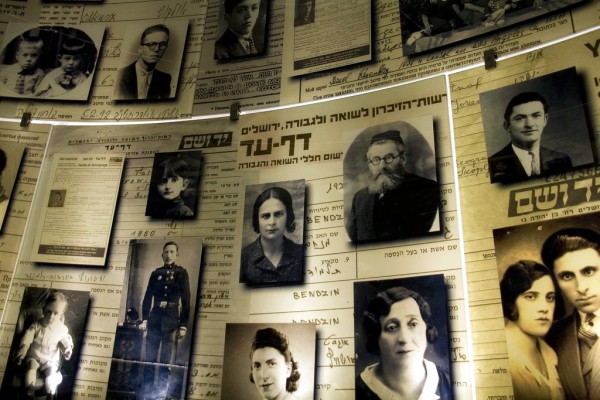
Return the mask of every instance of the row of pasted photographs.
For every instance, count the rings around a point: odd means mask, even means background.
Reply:
[[[187,398],[194,329],[198,292],[200,252],[196,241],[179,241],[144,240],[131,243],[136,260],[131,262],[116,329],[110,370],[99,371],[80,362],[90,299],[89,292],[64,289],[25,287],[0,393],[9,398],[28,395],[37,398],[69,399],[73,394],[75,381],[93,370],[108,375],[107,399],[156,398],[182,399]],[[448,313],[433,310],[448,310],[447,291],[442,274],[408,278],[354,283],[355,347],[348,355],[356,355],[355,370],[357,398],[375,394],[383,398],[393,393],[401,382],[404,389],[448,399],[452,397]],[[214,376],[222,376],[221,399],[238,399],[241,391],[246,399],[314,399],[317,347],[318,331],[313,323],[227,323],[225,332],[223,366]],[[95,347],[93,335],[88,335],[86,347]],[[132,283],[140,278],[148,282],[146,287]],[[157,258],[162,257],[164,265],[155,269]],[[406,375],[398,379],[399,366]],[[168,286],[166,295],[162,285]],[[332,345],[324,342],[324,348]]]
[[[596,318],[600,308],[598,272],[600,268],[600,215],[596,213],[498,229],[494,233],[502,306],[505,319],[510,366],[516,398],[577,398],[598,386],[588,368],[580,368],[580,362],[589,358],[584,365],[595,365]],[[108,390],[111,399],[144,398],[157,394],[176,399],[185,398],[193,334],[199,289],[201,249],[195,238],[180,238],[176,241],[156,240],[131,241],[128,267],[114,343]],[[449,310],[443,274],[417,277],[354,283],[355,379],[356,398],[387,398],[405,389],[452,399],[451,372],[447,313],[434,310]],[[79,357],[89,306],[89,292],[27,287],[24,291],[2,386],[1,394],[33,393],[54,394],[57,399],[70,398],[78,371]],[[297,392],[293,398],[313,399],[316,333],[314,324],[228,324],[226,328],[223,371],[222,399],[236,399],[242,389],[251,398],[271,399],[273,395]],[[94,348],[94,339],[90,338],[89,348]],[[145,287],[136,282],[148,282]]]

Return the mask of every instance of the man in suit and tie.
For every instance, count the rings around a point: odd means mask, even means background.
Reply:
[[[513,182],[525,180],[529,177],[539,175],[545,175],[562,172],[573,167],[569,155],[541,146],[540,144],[543,132],[548,120],[548,103],[540,94],[533,92],[523,92],[512,98],[508,104],[504,116],[504,128],[510,135],[512,142],[488,158],[491,182]]]
[[[558,357],[558,372],[567,399],[589,400],[600,399],[600,343],[597,339],[600,332],[600,234],[592,230],[577,228],[567,228],[555,232],[546,239],[542,249],[542,258],[546,266],[552,270],[561,293],[567,303],[574,307],[572,314],[564,319],[554,323],[546,338],[547,342],[554,348]]]
[[[260,12],[261,0],[224,0],[224,18],[228,25],[227,29],[219,39],[215,42],[214,59],[222,61],[243,57],[261,54],[264,49],[264,35],[254,32],[254,28]]]
[[[152,25],[143,31],[138,49],[138,60],[124,68],[118,70],[117,86],[115,96],[115,100],[155,99],[171,98],[171,75],[156,68],[167,49],[169,40],[169,30],[164,24]]]

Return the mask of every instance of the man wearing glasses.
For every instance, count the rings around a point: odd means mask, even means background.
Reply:
[[[171,97],[171,75],[155,68],[162,58],[168,46],[169,36],[169,30],[165,25],[159,24],[151,26],[144,30],[138,48],[138,60],[124,68],[119,70],[118,75],[116,99],[121,100],[146,99],[158,99]]]
[[[356,193],[353,199],[350,216],[346,222],[347,231],[352,241],[382,241],[421,235],[429,232],[436,217],[439,203],[439,188],[437,182],[406,172],[405,169],[407,156],[404,143],[398,130],[390,130],[373,136],[366,154],[366,159],[369,170],[369,181],[367,186]]]

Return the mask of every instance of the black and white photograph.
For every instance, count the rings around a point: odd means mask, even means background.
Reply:
[[[450,366],[449,326],[447,290],[443,274],[398,279],[358,282],[354,282],[354,316],[356,361],[355,366],[355,399],[393,399],[408,398],[431,399],[437,398],[446,400],[454,398]]]
[[[240,264],[240,281],[250,285],[261,285],[278,286],[304,283],[304,224],[306,189],[305,180],[298,180],[252,185],[247,185],[245,191],[244,218],[241,259]]]
[[[315,0],[296,0],[295,5],[294,26],[297,27],[307,25],[315,22]]]
[[[187,152],[168,152],[155,154],[145,215],[158,219],[179,219],[192,218],[197,215],[198,189],[200,182],[202,159],[202,151],[191,151]]]
[[[2,141],[0,141],[0,232],[2,232],[3,223],[5,219],[12,192],[15,185],[17,176],[21,163],[25,149],[25,145],[21,143]]]
[[[48,207],[64,207],[67,190],[56,190],[52,189],[54,190],[50,190],[50,195],[48,201]]]
[[[598,323],[594,323],[600,308],[600,214],[594,213],[498,229],[493,231],[510,368],[515,399],[565,398],[570,399],[597,398],[600,394],[600,378],[593,371],[599,367],[600,362],[594,345],[598,336]]]
[[[302,323],[227,323],[225,334],[225,346],[223,364],[223,375],[221,387],[221,399],[226,400],[244,399],[249,400],[313,400],[315,395],[316,343],[316,328],[314,324]]]
[[[31,24],[11,23],[7,27],[0,55],[0,97],[77,101],[88,100],[105,28],[97,24],[73,27],[69,26],[40,26]]]
[[[221,6],[219,16],[216,40],[214,44],[214,59],[222,62],[233,61],[250,57],[255,57],[264,55],[266,51],[267,25],[268,11],[270,0],[225,0],[220,2]]]
[[[185,399],[186,394],[196,313],[202,248],[201,240],[193,237],[168,239],[134,240],[130,242],[126,276],[120,308],[108,386],[108,399],[150,398],[155,399]]]
[[[559,174],[594,162],[590,131],[586,116],[585,99],[580,80],[574,67],[508,86],[481,93],[480,100],[489,169],[490,181],[508,183],[527,180],[531,177]]]
[[[0,393],[2,399],[68,400],[72,398],[74,384],[79,366],[79,359],[88,311],[90,297],[89,292],[61,289],[25,287],[16,322],[14,334]]]
[[[440,231],[439,205],[440,199],[440,191],[437,179],[436,159],[433,120],[431,115],[412,119],[368,127],[356,136],[345,153],[343,165],[344,175],[344,213],[346,230],[351,242],[366,242],[385,241],[422,236],[431,233]]]
[[[170,18],[157,24],[141,23],[135,23],[129,24],[122,44],[115,84],[113,99],[119,101],[155,101],[175,98],[177,94],[177,89],[188,30],[189,21],[185,19]]]
[[[469,0],[462,1],[453,0],[400,0],[400,23],[402,32],[403,52],[405,56],[438,48],[487,34],[514,25],[538,18],[557,11],[583,2],[584,0]]]

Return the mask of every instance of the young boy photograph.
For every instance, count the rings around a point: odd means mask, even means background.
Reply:
[[[43,41],[38,37],[22,35],[17,38],[17,50],[14,57],[16,63],[5,66],[0,69],[0,82],[17,95],[33,96],[37,86],[45,75],[43,70],[38,66],[43,49]]]
[[[76,28],[69,26],[41,26],[30,24],[12,23],[7,26],[4,36],[5,39],[0,52],[0,97],[27,98],[38,98],[62,100],[87,100],[92,83],[99,51],[105,28],[101,26],[90,26]]]
[[[8,398],[19,395],[26,399],[43,397],[56,399],[69,398],[75,378],[78,365],[77,357],[81,342],[89,301],[89,292],[27,287],[24,289],[23,300],[15,326],[15,333],[6,371],[0,392],[1,397]]]
[[[197,194],[197,186],[200,174],[201,156],[201,151],[188,152],[159,153],[155,155],[150,186],[150,191],[145,215],[155,218],[169,218],[176,219],[193,217],[195,214]]]

